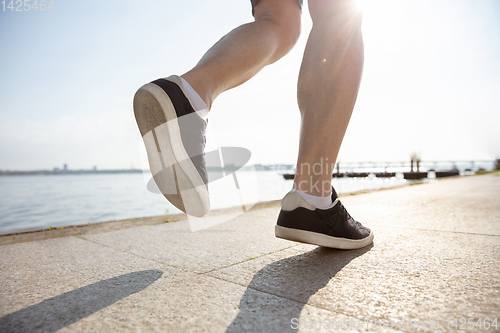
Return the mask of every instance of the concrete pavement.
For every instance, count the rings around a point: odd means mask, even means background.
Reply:
[[[342,201],[352,215],[375,231],[375,241],[372,246],[352,251],[333,250],[281,240],[274,237],[274,227],[279,207],[269,207],[252,211],[220,225],[193,233],[185,221],[130,228],[123,230],[0,246],[0,331],[74,331],[249,332],[332,331],[335,326],[358,330],[401,331],[453,331],[462,328],[483,332],[500,331],[500,173],[440,180],[425,184],[343,197]],[[490,325],[496,317],[498,327],[484,327],[486,317]]]

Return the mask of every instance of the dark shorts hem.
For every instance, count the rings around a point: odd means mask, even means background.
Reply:
[[[257,5],[260,0],[251,0],[252,6],[252,16],[253,14],[253,10],[256,5]],[[303,3],[303,0],[297,0],[297,2],[299,5],[302,10]]]

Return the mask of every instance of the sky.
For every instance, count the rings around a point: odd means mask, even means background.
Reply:
[[[71,169],[114,169],[147,167],[140,162],[141,139],[133,114],[132,102],[135,91],[147,82],[174,74],[180,75],[192,68],[210,46],[235,27],[252,21],[250,0],[87,1],[54,0],[53,10],[13,12],[0,8],[0,170],[31,170],[61,168],[64,163]],[[339,156],[340,162],[369,161],[406,161],[414,151],[425,161],[492,160],[500,156],[500,1],[493,0],[358,0],[364,12],[363,31],[365,46],[365,66],[357,102]],[[252,162],[267,164],[281,163],[294,164],[297,158],[300,118],[296,100],[296,85],[303,52],[312,23],[305,3],[303,14],[302,34],[295,48],[281,60],[263,70],[244,85],[224,93],[215,101],[209,116],[210,146],[243,146],[252,152]]]

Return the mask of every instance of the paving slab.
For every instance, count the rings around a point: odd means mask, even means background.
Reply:
[[[165,224],[135,228],[98,235],[86,235],[82,238],[146,258],[195,272],[201,273],[228,266],[292,246],[297,245],[274,237],[274,225],[279,212],[279,207],[272,207],[253,211],[247,214],[242,214],[231,220],[213,227],[192,233],[188,221],[183,221]]]
[[[121,300],[94,314],[66,327],[63,331],[111,331],[117,329],[127,331],[185,332],[277,332],[289,330],[291,324],[287,318],[302,311],[309,318],[330,318],[335,316],[329,311],[244,287],[230,282],[208,276],[191,273],[187,273],[182,280],[167,277],[160,279],[149,288]]]
[[[74,237],[11,245],[0,247],[0,327],[0,331],[53,331],[79,320],[149,286],[162,276],[173,274],[176,270],[170,267],[165,267],[149,260],[127,254],[117,250]]]
[[[410,332],[435,331],[438,323],[440,331],[456,331],[444,321],[452,319],[500,319],[500,177],[494,174],[436,181],[425,184],[341,198],[350,212],[375,231],[375,243],[365,248],[351,251],[333,250],[274,238],[274,225],[280,208],[272,207],[255,210],[208,229],[191,232],[188,221],[138,227],[98,234],[69,237],[10,245],[0,247],[0,331],[53,332],[57,330],[69,331],[245,332],[304,332],[331,331],[335,328],[352,328],[356,331]],[[492,332],[496,330],[473,327],[470,331]]]
[[[367,221],[371,226],[380,225],[387,227],[415,228],[425,230],[435,230],[494,235],[500,235],[500,223],[494,223],[500,220],[500,172],[491,175],[464,177],[438,180],[422,185],[409,186],[394,190],[367,193],[359,196],[351,196],[340,198],[350,213],[362,222]]]
[[[152,261],[79,238],[68,238],[12,245],[1,249],[1,281],[0,290],[2,294],[0,326],[3,331],[50,332],[57,331],[94,331],[98,332],[122,330],[133,331],[196,331],[219,332],[229,327],[234,331],[250,330],[260,331],[264,327],[274,331],[287,326],[282,321],[292,313],[291,309],[306,309],[307,316],[320,318],[333,315],[324,310],[254,290],[247,291],[245,287],[213,277],[164,266]],[[250,300],[252,299],[260,300],[259,304]]]
[[[335,250],[304,245],[271,254],[267,256],[209,273],[213,276],[261,291],[327,310],[333,314],[351,318],[369,318],[373,320],[397,322],[432,318],[451,319],[458,314],[465,317],[482,318],[498,317],[500,306],[500,270],[500,246],[497,237],[398,229],[388,231],[378,230],[374,246],[354,251]],[[301,313],[297,313],[292,318],[297,318]]]

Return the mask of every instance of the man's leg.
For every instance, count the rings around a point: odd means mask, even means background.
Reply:
[[[306,48],[299,76],[298,91],[298,100],[302,121],[299,154],[293,190],[284,197],[275,230],[276,237],[328,247],[346,249],[355,249],[367,246],[373,242],[373,233],[350,216],[332,189],[331,180],[334,164],[354,106],[361,77],[363,62],[363,44],[360,27],[361,17],[354,4],[354,0],[309,0],[309,8],[313,21],[313,27]]]
[[[208,176],[205,158],[205,132],[207,124],[206,113],[213,101],[219,94],[248,80],[265,66],[274,62],[286,54],[294,45],[299,35],[301,10],[297,0],[261,0],[254,8],[255,22],[244,25],[232,31],[212,47],[195,67],[181,77],[175,75],[146,84],[139,89],[134,98],[134,111],[137,123],[145,144],[151,172],[154,180],[161,192],[174,206],[192,216],[203,216],[208,212],[210,205],[208,189]]]
[[[298,102],[302,120],[299,153],[294,188],[300,191],[311,195],[324,197],[330,194],[333,169],[356,99],[361,78],[363,63],[363,42],[361,32],[361,15],[353,0],[309,0],[309,9],[313,22],[313,27],[308,40],[298,81]]]
[[[233,30],[216,43],[202,58],[196,66],[181,77],[187,81],[201,97],[210,109],[215,98],[223,92],[244,83],[256,74],[264,67],[278,60],[290,51],[298,39],[300,32],[301,9],[298,4],[297,0],[260,0],[254,9],[255,21],[241,26]]]

